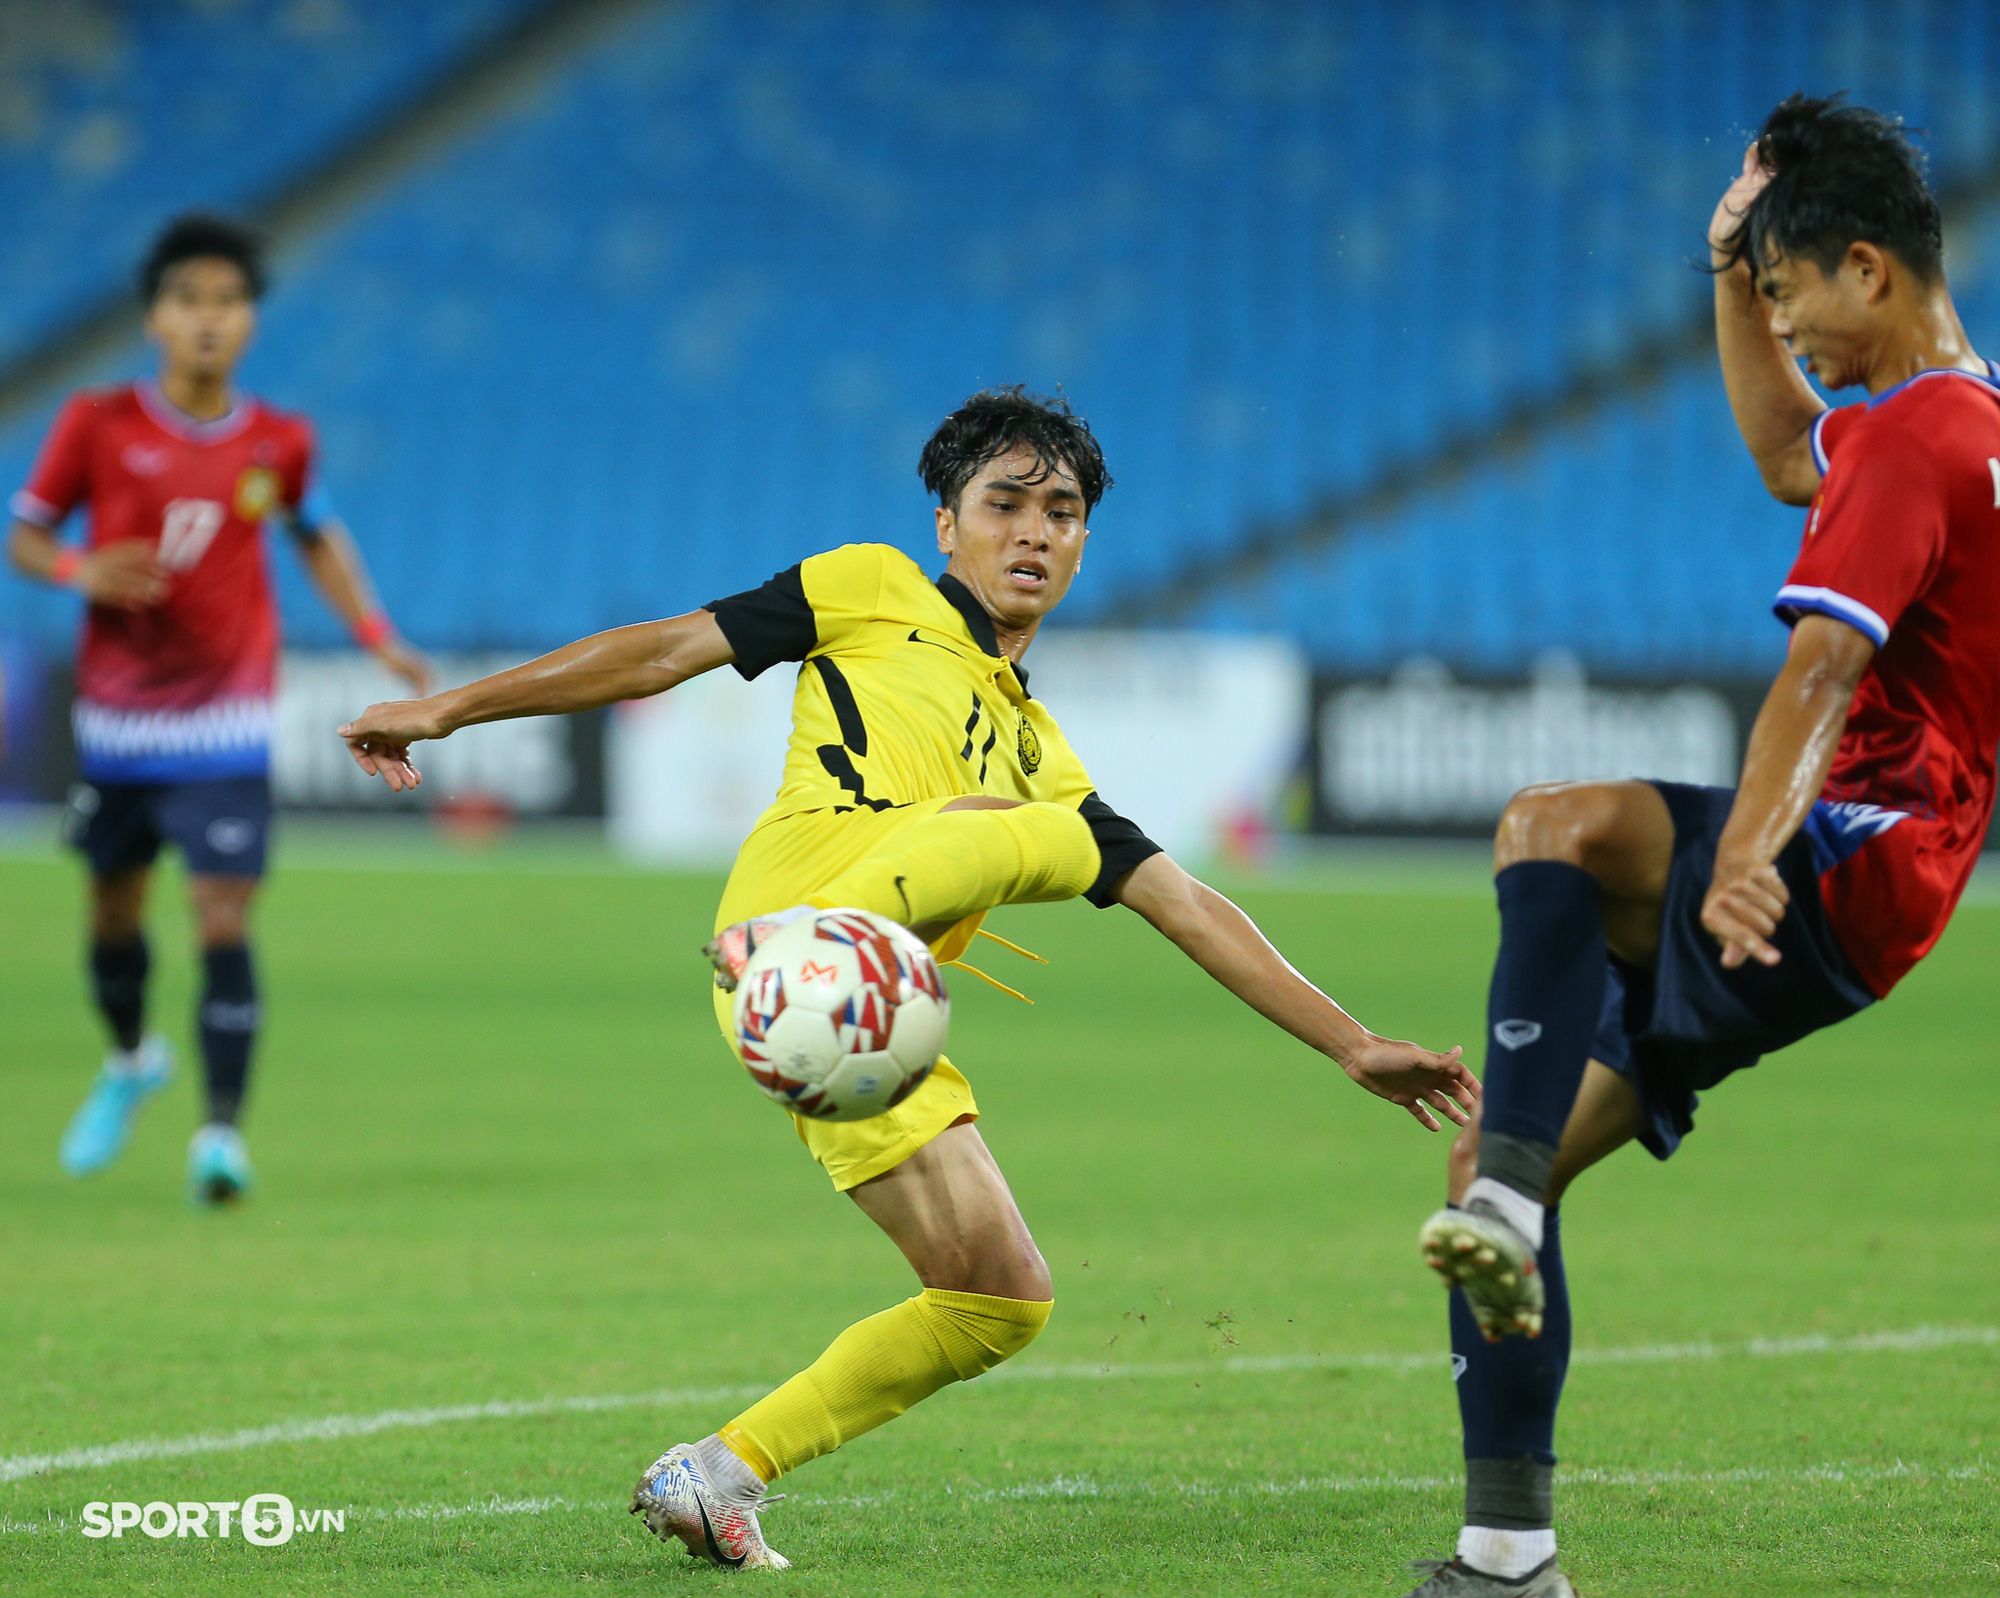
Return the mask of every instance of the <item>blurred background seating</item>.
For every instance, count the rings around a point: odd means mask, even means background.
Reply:
[[[924,556],[931,521],[912,467],[927,430],[968,391],[1008,381],[1066,393],[1095,424],[1117,477],[1065,624],[1169,624],[1292,636],[1321,670],[1365,676],[1425,654],[1464,674],[1520,674],[1553,648],[1614,677],[1755,677],[1783,648],[1766,606],[1798,537],[1799,517],[1765,497],[1732,429],[1707,338],[1703,229],[1753,127],[1786,92],[1844,89],[1921,127],[1954,214],[1952,272],[1974,339],[1995,347],[2000,31],[1983,1],[1619,0],[1515,6],[1200,0],[1155,7],[1028,0],[988,14],[936,0],[719,4],[633,4],[586,44],[531,62],[533,80],[283,250],[249,384],[320,425],[327,485],[360,537],[398,621],[431,649],[531,651],[634,618],[686,610],[838,541],[882,538]],[[246,208],[444,80],[456,62],[533,8],[524,0],[207,0],[139,5],[2,3],[0,362],[121,286],[156,223],[183,204]],[[0,586],[0,635],[59,654],[74,622],[70,600],[12,581]],[[52,385],[0,417],[0,477],[18,482],[62,389]],[[309,646],[343,642],[282,557],[290,637]],[[144,369],[132,340],[88,376]]]

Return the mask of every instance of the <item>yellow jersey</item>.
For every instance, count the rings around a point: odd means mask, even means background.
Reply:
[[[1117,881],[1159,848],[1102,801],[1048,709],[1029,694],[1027,672],[1000,653],[991,620],[970,592],[948,573],[934,583],[910,557],[886,544],[851,544],[807,559],[756,589],[709,604],[734,652],[736,669],[748,680],[781,662],[800,661],[786,765],[778,794],[757,825],[804,811],[881,811],[967,794],[1061,803],[1080,810],[1097,838],[1105,869],[1085,897],[1108,906]]]

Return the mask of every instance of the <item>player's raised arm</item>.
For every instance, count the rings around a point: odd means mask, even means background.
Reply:
[[[1375,1036],[1296,970],[1232,901],[1194,878],[1162,852],[1148,856],[1116,886],[1118,900],[1139,913],[1226,988],[1270,1020],[1336,1062],[1362,1088],[1405,1108],[1430,1131],[1439,1129],[1433,1108],[1460,1125],[1467,1124],[1480,1087],[1455,1048],[1445,1054]]]
[[[1784,504],[1808,505],[1819,487],[1821,472],[1812,450],[1811,429],[1825,407],[1772,327],[1772,304],[1759,292],[1753,266],[1744,250],[1744,222],[1751,205],[1772,178],[1762,163],[1759,144],[1754,141],[1746,152],[1742,172],[1729,186],[1712,216],[1708,239],[1713,266],[1717,347],[1733,417],[1770,493]]]
[[[362,770],[382,777],[396,792],[415,787],[422,781],[408,752],[415,741],[440,739],[463,727],[498,720],[592,710],[618,701],[652,696],[732,661],[735,656],[713,613],[705,610],[663,620],[637,624],[593,635],[517,667],[423,699],[375,704],[338,730]]]

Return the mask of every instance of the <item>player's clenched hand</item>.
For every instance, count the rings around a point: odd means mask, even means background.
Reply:
[[[1736,864],[1719,858],[1701,913],[1702,925],[1722,944],[1722,965],[1734,970],[1750,957],[1769,967],[1780,963],[1781,953],[1768,941],[1784,916],[1791,894],[1774,865],[1766,862]]]
[[[1431,1112],[1434,1108],[1459,1125],[1467,1125],[1481,1090],[1478,1080],[1462,1062],[1460,1047],[1440,1055],[1412,1043],[1379,1038],[1372,1035],[1342,1064],[1348,1075],[1361,1087],[1407,1109],[1427,1130],[1440,1130],[1440,1123]]]
[[[155,605],[165,598],[169,583],[168,573],[160,563],[154,545],[141,539],[121,540],[86,554],[77,568],[75,582],[77,589],[96,604],[137,611]]]
[[[1708,232],[1713,264],[1719,265],[1751,204],[1771,180],[1773,172],[1762,164],[1758,144],[1753,140],[1744,157],[1742,170],[1725,191],[1713,214]]]
[[[410,745],[417,741],[445,736],[449,730],[431,699],[377,703],[337,730],[359,766],[368,774],[380,776],[394,792],[414,789],[423,780],[410,759]]]

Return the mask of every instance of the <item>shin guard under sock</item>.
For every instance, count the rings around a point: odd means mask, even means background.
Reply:
[[[205,982],[198,1012],[198,1027],[206,1077],[209,1121],[234,1124],[243,1101],[259,1017],[253,967],[248,949],[240,944],[204,950]]]
[[[1501,1182],[1539,1203],[1544,1195],[1557,1146],[1575,1100],[1602,1013],[1607,963],[1599,884],[1588,872],[1562,861],[1527,861],[1509,866],[1495,878],[1501,921],[1501,941],[1489,994],[1489,1028],[1478,1174]]]
[[[137,1048],[142,1038],[147,980],[150,967],[149,947],[143,936],[122,942],[94,941],[89,952],[94,997],[117,1047],[128,1053]]]
[[[878,852],[852,866],[808,899],[819,908],[848,907],[873,911],[909,927],[955,921],[1002,904],[1039,903],[1075,897],[1091,885],[1100,870],[1100,854],[1088,825],[1076,809],[1047,801],[1000,809],[944,810],[910,824],[883,842]]]
[[[1053,1304],[925,1288],[918,1296],[847,1328],[814,1363],[720,1429],[719,1439],[765,1483],[896,1417],[947,1384],[981,1374],[1027,1346],[1041,1332]]]
[[[1540,1531],[1552,1526],[1553,1435],[1570,1352],[1571,1318],[1561,1246],[1559,1208],[1546,1210],[1538,1262],[1547,1298],[1540,1338],[1507,1337],[1498,1343],[1486,1343],[1460,1290],[1450,1295],[1450,1328],[1467,1467],[1466,1526],[1512,1532]]]

